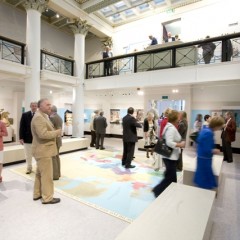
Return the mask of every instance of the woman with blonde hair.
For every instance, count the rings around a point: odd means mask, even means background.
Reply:
[[[155,145],[156,134],[155,134],[157,127],[154,120],[154,113],[150,112],[148,112],[147,116],[144,120],[144,133],[145,143],[146,153],[146,157],[149,158],[149,150],[151,150],[151,155],[153,155],[153,148]]]

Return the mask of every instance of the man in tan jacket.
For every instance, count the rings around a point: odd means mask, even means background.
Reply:
[[[35,114],[32,120],[31,125],[31,129],[33,137],[32,147],[32,151],[33,155],[36,159],[37,167],[34,186],[33,200],[38,200],[42,198],[42,204],[54,204],[60,202],[60,198],[53,198],[54,191],[53,180],[53,174],[52,157],[57,155],[56,137],[61,136],[61,129],[55,130],[50,120],[49,121],[49,116],[51,113],[51,104],[48,99],[42,99],[38,101],[38,110]]]

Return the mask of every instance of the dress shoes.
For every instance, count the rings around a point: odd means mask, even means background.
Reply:
[[[104,150],[106,148],[102,147],[101,146],[100,150]]]
[[[124,167],[128,169],[129,168],[135,168],[137,166],[133,165],[127,165]]]
[[[60,202],[60,198],[53,198],[51,201],[47,202],[42,202],[42,204],[55,204]]]
[[[41,196],[39,197],[33,198],[34,201],[40,200],[42,197]]]
[[[95,145],[94,144],[90,144],[90,147],[95,147]]]

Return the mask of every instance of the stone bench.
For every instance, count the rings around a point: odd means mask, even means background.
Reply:
[[[62,142],[63,143],[61,148],[60,149],[60,154],[79,150],[86,149],[89,147],[90,141],[88,138],[71,138],[67,139],[63,139]],[[15,162],[19,162],[25,160],[25,158],[24,149],[22,145],[18,144],[18,145],[9,146],[5,146],[4,149],[4,164],[14,163]]]
[[[189,158],[185,156],[183,158],[183,184],[191,186],[195,186],[193,182],[193,180],[195,172],[197,160],[196,157],[192,158]],[[213,158],[212,163],[213,171],[217,182],[219,186],[220,183],[220,179],[222,163],[222,158],[224,158],[220,155],[214,155]]]
[[[160,196],[145,209],[143,213],[119,234],[115,240],[177,240],[205,240],[209,239],[212,225],[210,215],[211,215],[211,211],[215,197],[215,192],[198,188],[175,183],[172,183]]]

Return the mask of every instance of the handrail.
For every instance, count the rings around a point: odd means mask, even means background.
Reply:
[[[203,43],[213,42],[222,40],[226,40],[234,38],[240,37],[240,31],[239,33],[235,33],[227,35],[220,36],[206,39],[188,42],[184,43],[180,43],[176,45],[169,46],[163,47],[165,46],[161,46],[161,48],[148,50],[139,51],[137,52],[120,55],[105,59],[101,59],[93,61],[87,62],[86,65],[98,63],[106,61],[119,59],[121,58],[132,57],[143,54],[148,54],[155,53],[161,51],[171,50],[173,49],[187,47],[195,45],[199,45]]]
[[[172,45],[166,44],[165,47],[163,43],[158,47],[156,44],[156,48],[116,56],[97,60],[86,63],[86,78],[99,77],[110,75],[117,75],[125,72],[132,73],[170,68],[201,64],[205,63],[205,64],[220,62],[230,61],[231,57],[233,57],[235,62],[237,58],[240,58],[239,50],[240,40],[240,32],[236,33],[200,40],[183,43],[179,42]],[[208,43],[215,43],[216,50],[204,52],[198,51],[197,48]],[[237,45],[237,54],[231,55],[228,45],[231,39],[233,40],[235,45]]]
[[[49,70],[51,71],[60,73],[68,75],[74,76],[74,62],[76,62],[72,59],[68,58],[52,53],[45,50],[41,50],[41,55],[40,68],[43,69]],[[53,59],[48,59],[49,63],[50,62],[50,66],[49,68],[45,68],[45,66],[43,66],[44,59],[43,58],[44,54],[45,56],[49,56],[58,61],[52,62],[51,61]],[[70,63],[71,64],[70,69],[67,67],[66,63]],[[60,67],[63,66],[62,68]],[[67,69],[67,73],[66,71]],[[46,62],[45,63],[46,65]]]
[[[8,46],[2,44],[2,49],[1,47],[2,52],[1,57],[2,59],[15,62],[20,63],[23,65],[24,65],[25,49],[26,44],[18,41],[14,40],[1,36],[0,37],[0,41],[2,41],[2,43],[8,43]],[[9,47],[14,47],[10,44],[17,46],[21,49],[20,59],[16,57],[16,56],[13,51],[12,53],[11,50]],[[8,49],[9,53],[7,56],[8,57],[3,57],[3,45]],[[16,59],[12,59],[11,55],[14,55]]]

